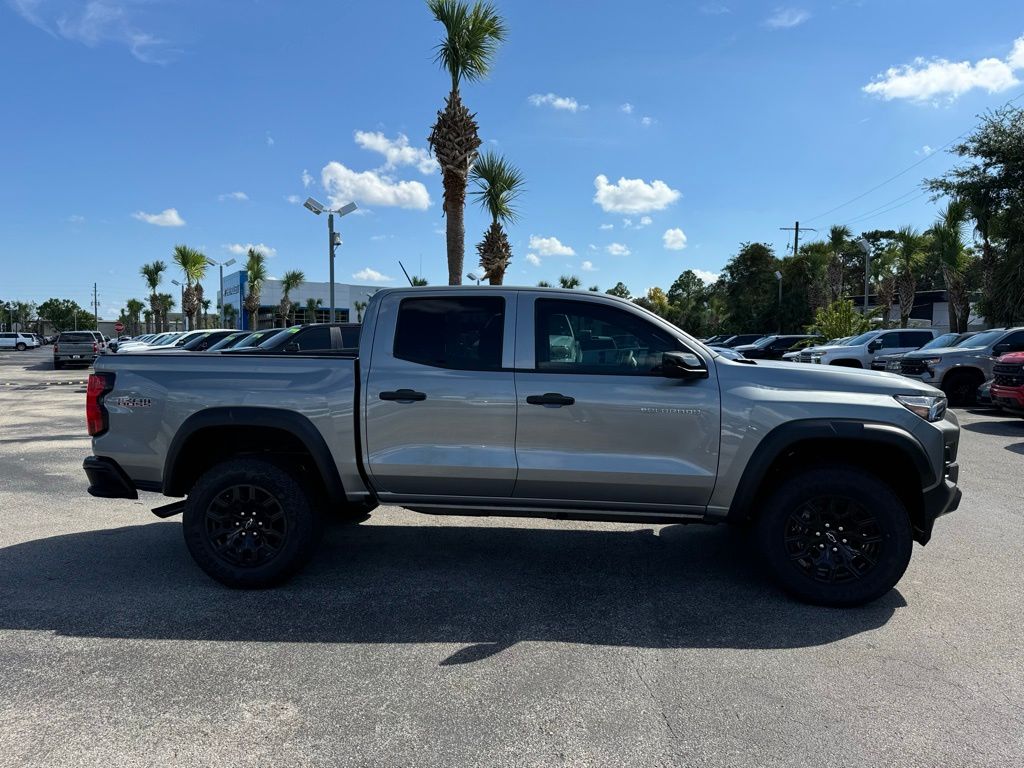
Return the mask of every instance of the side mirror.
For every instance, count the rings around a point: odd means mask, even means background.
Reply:
[[[707,378],[709,374],[704,362],[700,357],[693,353],[674,351],[663,353],[661,369],[663,376],[668,378],[689,379]]]
[[[882,344],[879,340],[875,340],[870,342],[868,346],[868,352],[873,353],[877,351],[878,349],[882,348]]]
[[[1005,342],[997,344],[993,347],[993,357],[999,357],[1012,351],[1010,343]]]
[[[289,343],[284,347],[284,351],[289,353],[296,352],[300,351],[300,347],[298,343],[293,341]]]

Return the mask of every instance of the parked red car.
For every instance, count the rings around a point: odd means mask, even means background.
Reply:
[[[991,389],[992,402],[1007,411],[1024,417],[1024,352],[1013,352],[1000,357],[993,368],[994,380]]]

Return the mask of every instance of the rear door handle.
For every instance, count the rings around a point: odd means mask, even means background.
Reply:
[[[527,396],[526,401],[528,404],[539,405],[545,405],[566,406],[573,405],[576,400],[572,397],[566,396],[556,393],[547,393],[542,395],[533,395]]]
[[[379,393],[379,399],[386,401],[410,402],[419,401],[427,400],[427,394],[409,389],[400,389],[395,391],[385,391]]]

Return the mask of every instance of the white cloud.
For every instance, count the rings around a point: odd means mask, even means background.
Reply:
[[[531,251],[535,251],[541,256],[571,256],[575,255],[574,249],[567,245],[562,244],[557,237],[539,237],[531,234],[528,246]]]
[[[628,256],[632,254],[628,247],[620,243],[614,242],[606,246],[606,251],[613,256]]]
[[[705,15],[722,15],[731,13],[731,9],[723,4],[715,2],[710,3],[706,3],[699,8],[700,12]]]
[[[178,227],[185,226],[186,222],[179,214],[175,208],[169,208],[157,214],[152,214],[139,211],[131,215],[136,219],[156,226],[167,227]]]
[[[927,157],[935,152],[934,148],[926,144],[921,147],[920,150],[916,150],[914,154]]]
[[[95,0],[70,6],[66,4],[45,4],[39,0],[10,0],[10,5],[25,20],[53,36],[80,43],[91,48],[108,43],[124,45],[136,59],[147,64],[168,64],[180,51],[169,46],[168,42],[152,34],[141,30],[133,18],[143,11],[108,0]]]
[[[614,224],[610,223],[605,223],[600,225],[599,229],[604,230],[610,230],[614,228]]]
[[[336,161],[331,161],[321,170],[321,182],[330,197],[331,204],[337,206],[354,200],[362,204],[389,206],[418,210],[426,210],[431,203],[426,187],[418,181],[396,181],[375,171],[356,172]]]
[[[630,218],[623,218],[623,227],[626,229],[641,229],[653,223],[653,219],[649,216],[644,215],[636,223]]]
[[[356,143],[362,148],[382,154],[385,159],[384,170],[390,170],[400,166],[414,165],[420,173],[430,175],[439,168],[438,164],[427,149],[411,146],[406,135],[399,133],[396,139],[390,139],[380,132],[374,132],[356,131],[354,135]]]
[[[866,93],[877,96],[887,101],[903,99],[918,103],[929,103],[941,97],[951,101],[974,89],[980,89],[990,93],[998,93],[1021,84],[1014,72],[1024,68],[1024,35],[1015,40],[1011,51],[1006,60],[986,58],[973,63],[969,61],[954,62],[940,58],[928,60],[918,57],[910,64],[889,68],[861,89]]]
[[[783,29],[795,27],[807,21],[811,16],[810,12],[803,9],[793,8],[778,8],[763,22],[766,27],[773,29]]]
[[[588,244],[588,249],[591,251],[598,251],[599,249],[595,244],[591,243],[592,244]]]
[[[709,284],[716,282],[719,278],[719,274],[717,273],[699,269],[694,269],[692,270],[704,283]]]
[[[681,228],[672,228],[665,231],[663,235],[663,244],[665,249],[677,251],[686,248],[687,242],[687,237]]]
[[[298,195],[289,195],[285,198],[288,203],[293,204],[298,204],[302,202],[302,198]]]
[[[581,265],[581,271],[588,272],[597,271],[592,262],[588,260],[584,260]]]
[[[620,110],[626,114],[632,114],[634,110],[634,106],[631,103],[627,102],[620,105]]]
[[[304,169],[301,175],[301,180],[304,188],[308,189],[314,180],[313,176],[309,173],[308,169]]]
[[[266,146],[271,147],[275,145],[275,141],[272,136],[268,133],[267,132],[265,141],[266,141]]]
[[[654,119],[648,116],[643,116],[641,119],[641,125],[645,127],[649,127],[655,123]]]
[[[81,215],[77,214],[73,214],[67,219],[71,223],[82,223],[85,221],[85,217]]]
[[[234,191],[236,192],[226,193],[218,195],[218,200],[223,201],[229,200],[246,201],[249,199],[247,194],[241,191]]]
[[[277,250],[263,243],[233,243],[231,244],[224,244],[222,248],[234,255],[241,256],[245,256],[250,248],[258,252],[262,253],[269,258],[277,255]]]
[[[525,258],[527,262],[534,266],[539,266],[541,262],[539,257],[533,253],[528,253]]]
[[[552,93],[545,94],[534,94],[528,97],[529,103],[536,107],[545,106],[550,106],[554,109],[575,112],[588,109],[588,105],[581,105],[574,97],[562,96]]]
[[[383,282],[389,282],[393,280],[393,278],[385,275],[369,267],[366,267],[351,276],[355,279],[370,282],[378,283]]]
[[[629,214],[645,213],[664,209],[682,195],[678,190],[672,189],[661,180],[654,180],[649,184],[641,179],[628,179],[621,177],[616,184],[610,184],[606,175],[600,174],[594,180],[596,191],[593,201],[606,212]]]

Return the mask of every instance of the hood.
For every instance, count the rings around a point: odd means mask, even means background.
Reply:
[[[961,347],[953,347],[933,348],[926,350],[916,350],[906,353],[904,357],[916,359],[962,353],[983,348],[963,346]]]
[[[827,353],[832,351],[849,349],[844,345],[828,345],[826,346],[819,346],[810,348],[810,351],[817,353]]]
[[[1024,351],[1019,352],[1014,352],[1008,353],[998,358],[998,362],[1011,364],[1016,363],[1020,363],[1024,364]]]
[[[760,349],[754,344],[745,344],[743,345],[739,345],[731,348],[735,351],[741,353],[745,352]]]
[[[723,385],[751,384],[790,390],[843,392],[896,395],[942,395],[941,391],[918,380],[880,371],[836,366],[800,365],[784,362],[761,360],[754,365],[720,360],[718,369]]]

